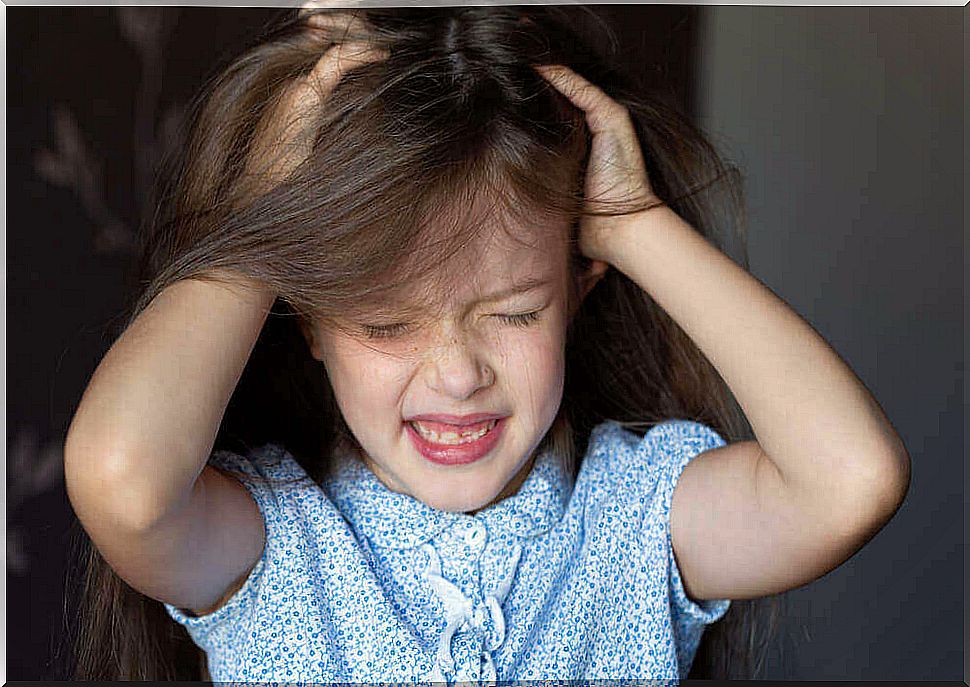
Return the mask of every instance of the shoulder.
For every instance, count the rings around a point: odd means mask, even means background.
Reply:
[[[210,456],[207,466],[215,469],[241,483],[249,491],[265,515],[297,497],[319,489],[318,485],[293,454],[277,443],[267,443],[262,445],[251,447],[244,452],[222,449],[214,451]]]
[[[644,434],[638,434],[617,421],[608,420],[598,425],[592,430],[585,460],[595,469],[612,471],[623,470],[646,471],[657,475],[665,473],[676,478],[688,461],[702,452],[725,445],[725,440],[711,427],[701,422],[685,419],[668,419],[653,425]]]
[[[273,442],[249,449],[246,453],[223,450],[214,451],[210,458],[208,465],[239,481],[249,492],[258,506],[264,521],[268,540],[286,540],[291,537],[296,523],[303,520],[322,518],[330,508],[325,493],[294,456],[282,446]]]
[[[298,570],[311,568],[311,563],[306,558],[308,536],[326,537],[335,531],[336,513],[323,492],[291,453],[278,444],[266,444],[241,453],[228,450],[216,450],[211,455],[207,464],[239,481],[253,497],[264,523],[264,547],[261,555],[245,576],[239,579],[213,611],[197,615],[170,604],[163,604],[171,619],[185,626],[197,644],[206,650],[227,651],[234,626],[241,628],[268,623],[274,614],[287,605],[298,589],[291,588],[285,593],[278,591],[293,584]]]
[[[701,422],[684,419],[670,419],[654,424],[642,436],[614,421],[608,421],[596,426],[591,435],[587,457],[590,461],[591,475],[610,487],[609,492],[599,494],[603,501],[621,505],[624,515],[623,522],[632,524],[630,551],[640,551],[641,560],[653,560],[652,569],[667,569],[666,587],[671,603],[672,622],[681,640],[696,647],[700,628],[721,618],[728,610],[729,600],[719,600],[698,602],[690,598],[685,590],[670,539],[670,518],[673,492],[686,465],[695,457],[706,451],[724,446],[727,442],[711,427]]]
[[[644,434],[638,434],[617,421],[609,420],[596,426],[592,431],[577,481],[577,494],[583,503],[587,518],[599,516],[600,512],[614,513],[622,511],[624,521],[631,524],[639,540],[657,535],[650,525],[669,522],[673,491],[687,463],[702,452],[725,445],[725,441],[714,429],[703,423],[691,420],[673,418],[654,424]]]
[[[307,473],[293,455],[282,446],[275,443],[267,443],[242,452],[223,449],[212,451],[208,464],[224,471],[241,473],[246,478],[277,480],[295,480],[310,479]]]

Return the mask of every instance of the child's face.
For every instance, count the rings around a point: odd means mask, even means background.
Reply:
[[[456,512],[473,512],[514,493],[530,471],[534,452],[555,419],[562,397],[564,381],[564,353],[570,273],[568,246],[564,239],[568,223],[537,232],[527,246],[513,241],[500,231],[492,233],[486,244],[471,247],[454,263],[466,266],[448,280],[449,287],[434,315],[422,323],[382,330],[386,337],[368,338],[366,325],[387,327],[393,320],[349,323],[359,336],[317,325],[308,339],[315,358],[324,362],[344,419],[362,447],[364,461],[390,490],[410,495],[435,508]],[[462,456],[471,462],[445,465],[428,458],[435,448],[424,445],[409,421],[416,415],[437,414],[464,415],[490,413],[502,420],[474,445],[482,456]],[[543,286],[490,301],[490,297],[536,277],[545,281]],[[432,445],[457,441],[458,437],[430,437]],[[501,319],[511,315],[529,315],[515,322]]]

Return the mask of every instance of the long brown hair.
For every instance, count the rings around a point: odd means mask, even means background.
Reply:
[[[291,14],[205,86],[191,120],[189,145],[176,159],[144,235],[140,290],[129,309],[128,324],[167,286],[186,277],[213,279],[232,271],[261,281],[279,295],[227,408],[214,448],[245,453],[269,441],[284,446],[317,481],[324,477],[335,441],[353,439],[337,407],[323,365],[312,358],[299,326],[312,318],[337,324],[339,316],[387,306],[404,285],[435,279],[438,267],[479,236],[484,218],[502,212],[508,227],[536,224],[537,215],[578,219],[582,213],[617,214],[639,208],[584,204],[583,177],[590,138],[582,114],[535,73],[531,65],[563,63],[598,85],[630,111],[656,195],[719,247],[743,228],[739,177],[684,115],[653,93],[635,93],[621,72],[570,28],[583,7],[530,7],[354,10],[366,20],[368,40],[388,50],[388,58],[363,66],[344,77],[320,107],[284,123],[290,134],[274,148],[254,148],[292,87],[340,37]],[[617,270],[609,270],[576,313],[568,331],[565,393],[558,417],[543,442],[556,450],[575,477],[592,426],[611,418],[640,433],[666,418],[690,418],[709,424],[730,442],[754,437],[729,388],[683,330],[639,287]],[[83,576],[74,679],[202,679],[204,658],[159,602],[140,594],[115,575],[89,540],[83,537]],[[736,600],[724,618],[706,630],[689,677],[753,678],[774,624],[775,604]],[[589,264],[578,251],[573,220],[572,263],[574,273]]]

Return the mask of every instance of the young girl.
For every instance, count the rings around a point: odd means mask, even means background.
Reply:
[[[633,98],[567,28],[569,13],[547,8],[489,8],[304,12],[238,59],[210,86],[176,182],[163,202],[145,251],[148,282],[127,328],[95,371],[72,422],[64,455],[68,494],[92,545],[77,678],[383,682],[696,677],[695,653],[709,676],[732,677],[728,659],[742,652],[733,633],[698,655],[701,634],[742,600],[769,596],[814,580],[850,557],[891,518],[907,490],[909,461],[897,434],[861,383],[811,327],[709,241],[730,176],[698,132],[658,99]],[[181,625],[203,653],[203,666],[193,663]]]

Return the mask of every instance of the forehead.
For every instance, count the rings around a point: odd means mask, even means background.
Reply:
[[[468,303],[517,287],[526,287],[544,279],[555,286],[564,279],[568,264],[568,221],[563,218],[537,218],[533,222],[514,225],[491,223],[445,260],[427,277],[403,292],[419,301],[423,295],[441,303]]]
[[[464,280],[471,289],[475,286],[487,287],[499,283],[504,284],[521,281],[536,274],[547,275],[558,272],[566,266],[567,228],[563,220],[544,219],[525,226],[490,228],[477,240],[470,243],[456,255],[450,270],[454,285],[460,288]]]
[[[459,228],[460,233],[448,234],[444,243],[435,230],[456,231],[454,226],[430,226],[423,242],[410,253],[373,293],[372,297],[360,303],[357,312],[360,317],[399,320],[419,319],[449,311],[463,311],[478,304],[514,298],[513,290],[520,289],[526,298],[533,292],[524,291],[525,287],[534,286],[534,292],[541,292],[538,282],[546,282],[547,291],[565,287],[568,277],[570,220],[563,218],[536,217],[531,220],[520,220],[514,224],[493,219],[472,231]]]

